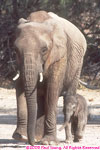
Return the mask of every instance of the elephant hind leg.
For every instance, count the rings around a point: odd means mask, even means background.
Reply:
[[[72,133],[75,138],[75,136],[76,132],[78,123],[78,118],[76,116],[74,119],[73,117],[72,123],[71,127],[72,126],[71,130],[72,128]]]
[[[75,134],[74,139],[76,142],[81,140],[83,137],[83,135],[85,127],[86,124],[85,124],[84,120],[79,119],[78,122],[77,128]]]

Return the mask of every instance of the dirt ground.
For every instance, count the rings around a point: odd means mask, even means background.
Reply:
[[[27,149],[26,144],[24,143],[19,142],[13,139],[12,140],[12,135],[16,127],[16,107],[15,90],[13,89],[9,89],[0,88],[0,150],[12,150],[14,149],[19,150],[23,150]],[[89,111],[88,124],[87,124],[83,139],[81,142],[77,143],[73,143],[69,144],[73,147],[76,146],[76,147],[79,146],[94,147],[99,146],[99,150],[100,148],[100,90],[97,91],[93,90],[89,90],[86,89],[82,90],[78,90],[78,94],[79,93],[84,96],[87,100],[88,105],[89,107]],[[57,145],[61,147],[59,148],[58,146],[58,149],[64,149],[63,145],[64,146],[67,146],[66,142],[65,144],[64,142],[65,138],[65,134],[63,129],[61,132],[59,131],[58,130],[63,122],[63,118],[62,109],[63,101],[62,97],[60,97],[58,102],[58,106],[57,125],[57,136],[60,141],[61,141],[59,145]],[[47,149],[55,149],[50,147],[48,148],[44,148]],[[41,147],[41,149],[45,149],[42,147]],[[55,148],[57,149],[57,147]],[[72,149],[74,148],[70,148]]]

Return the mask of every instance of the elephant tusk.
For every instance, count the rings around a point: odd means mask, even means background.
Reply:
[[[17,80],[19,78],[20,74],[19,70],[16,75],[13,79],[13,81]]]
[[[42,82],[43,80],[43,75],[44,74],[40,73],[40,80],[38,81]]]
[[[80,80],[78,81],[84,86],[89,89],[96,90],[96,89],[100,89],[99,87],[90,85],[87,83]]]
[[[82,85],[87,86],[88,84],[87,83],[82,81],[79,79],[79,81]]]
[[[23,18],[20,18],[18,22],[19,24],[23,24],[28,22],[29,21]]]

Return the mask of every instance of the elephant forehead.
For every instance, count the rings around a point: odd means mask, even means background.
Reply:
[[[50,32],[54,29],[53,28],[51,25],[47,25],[43,23],[33,22],[26,22],[28,23],[20,24],[18,25],[18,29],[22,29],[21,30],[24,28],[28,29],[41,31]]]
[[[69,111],[75,107],[76,107],[76,104],[74,103],[67,103],[66,105],[67,111]]]
[[[44,45],[45,44],[49,47],[51,44],[52,46],[51,33],[50,31],[49,33],[43,25],[43,28],[39,26],[25,25],[27,26],[23,26],[19,28],[18,27],[19,33],[18,37],[17,35],[17,39],[16,41],[17,45],[19,44],[21,46],[29,45],[29,47],[31,43],[31,46],[37,46],[38,43],[38,48],[40,45],[40,47]]]
[[[32,38],[32,33],[29,31],[23,29],[23,31],[22,29],[16,39],[15,44],[15,45],[19,47],[23,47],[27,45],[28,46],[31,44],[32,47],[34,45],[31,43],[35,43],[34,44],[37,42],[37,38],[36,37],[34,33],[34,35]],[[33,42],[33,38],[34,36],[34,42]]]

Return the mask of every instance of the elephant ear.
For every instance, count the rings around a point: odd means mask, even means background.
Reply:
[[[61,24],[53,19],[48,19],[50,20],[46,22],[48,26],[49,28],[49,26],[53,26],[53,31],[51,33],[52,44],[53,42],[52,47],[51,49],[48,57],[45,63],[44,67],[44,71],[48,70],[48,68],[49,68],[51,64],[53,64],[58,61],[62,58],[68,53],[66,53],[67,49],[67,45],[66,47],[67,43],[67,37]]]
[[[76,116],[76,118],[82,109],[81,105],[78,103],[77,106],[74,116]]]

